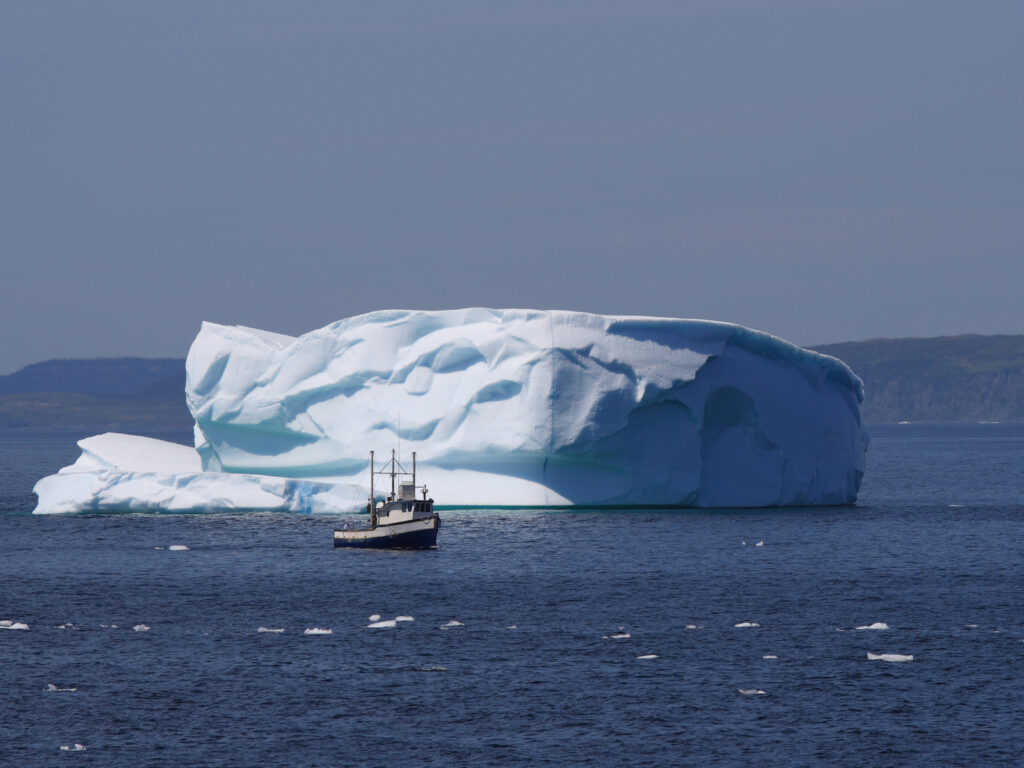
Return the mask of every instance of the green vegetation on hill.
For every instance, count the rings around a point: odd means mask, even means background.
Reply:
[[[812,349],[843,360],[865,381],[865,393],[862,414],[865,421],[871,423],[907,421],[937,422],[980,421],[1024,422],[1024,335],[964,335],[948,337],[890,339],[879,339],[817,346]]]
[[[0,395],[0,429],[28,429],[32,430],[102,432],[108,431],[135,432],[190,430],[194,422],[186,407],[183,392],[173,397],[104,395],[58,392]]]

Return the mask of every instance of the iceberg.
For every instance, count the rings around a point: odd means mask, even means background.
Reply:
[[[204,323],[187,356],[186,402],[195,420],[195,448],[125,435],[99,435],[82,441],[79,461],[36,484],[40,512],[115,510],[174,511],[257,509],[310,512],[349,511],[362,507],[368,494],[368,450],[398,450],[401,459],[416,451],[418,471],[441,506],[596,506],[753,507],[854,504],[864,470],[868,438],[859,417],[864,385],[843,362],[741,326],[713,321],[598,315],[579,312],[475,309],[439,311],[385,310],[348,318],[296,338],[245,327]]]

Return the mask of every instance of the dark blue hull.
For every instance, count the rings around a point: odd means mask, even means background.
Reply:
[[[439,527],[439,519],[431,527],[418,530],[392,534],[388,534],[383,530],[380,535],[367,538],[357,538],[349,539],[337,537],[337,531],[334,540],[334,548],[408,549],[424,549],[436,547],[437,531]]]

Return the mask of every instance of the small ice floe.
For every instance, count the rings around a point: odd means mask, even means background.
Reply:
[[[257,633],[282,633],[285,631],[284,628],[270,628],[261,626],[257,629]]]
[[[168,548],[169,551],[189,551],[189,547],[185,545],[175,544],[177,545],[170,545]]]
[[[391,628],[395,627],[397,623],[393,618],[392,620],[384,620],[372,622],[366,626],[368,628]]]
[[[330,635],[334,632],[330,629],[315,627],[311,628],[306,628],[304,631],[304,635]]]
[[[50,692],[73,692],[78,690],[74,687],[59,687],[51,683],[47,685],[46,690]]]
[[[76,752],[85,751],[86,747],[80,743],[76,743],[72,745],[64,745],[60,746],[60,751],[67,751]]]
[[[966,623],[965,628],[971,629],[975,629],[979,627],[979,625],[977,624],[967,624]]]
[[[513,625],[509,625],[505,628],[510,630],[513,629],[517,629],[517,625],[515,624],[511,624]]]
[[[742,546],[746,546],[747,542],[744,540],[742,540],[741,543]]]
[[[867,652],[867,660],[880,660],[888,662],[910,662],[914,660],[913,655],[893,654],[886,653],[880,654],[874,654]]]
[[[888,630],[889,626],[883,622],[876,622],[869,625],[858,626],[854,629],[859,630]]]
[[[118,625],[114,624],[102,624],[101,622],[100,627],[103,628],[118,628]]]
[[[165,547],[161,546],[155,546],[154,549],[157,550],[165,550]]]
[[[948,504],[947,506],[950,508],[961,508],[965,506],[964,504]]]
[[[437,672],[448,671],[448,668],[441,666],[427,666],[423,667],[417,667],[415,671],[432,672]]]
[[[609,635],[603,636],[602,639],[613,640],[630,639],[630,633],[626,632],[624,627],[620,626],[617,632]]]
[[[690,630],[696,630],[704,628],[704,625],[688,624],[687,624],[685,628],[685,629]]]
[[[141,623],[133,626],[133,631],[138,632],[143,632],[150,631],[151,627],[143,623]]]
[[[764,545],[764,541],[762,540],[760,540],[753,546],[758,547],[763,547]]]
[[[460,627],[464,626],[464,623],[454,620],[452,620],[441,626],[440,629],[446,630],[451,628]]]
[[[734,625],[734,627],[739,628],[748,628],[752,627],[756,628],[762,626],[756,622],[747,621],[743,621]]]
[[[640,655],[635,658],[642,660],[647,660],[659,658],[659,655],[655,654],[647,654],[643,655]]]
[[[404,615],[395,617],[395,622],[413,622],[415,617]]]
[[[368,617],[368,621],[373,622],[380,621],[381,619],[381,615],[379,614],[374,614]]]
[[[29,625],[26,623],[17,622],[12,620],[0,620],[0,629],[17,630],[29,630]]]
[[[767,654],[762,656],[762,659],[770,660],[774,660],[778,659],[778,656],[773,654]]]
[[[746,696],[761,695],[766,695],[766,691],[759,689],[753,688],[751,689],[738,689],[738,692],[742,695]]]
[[[78,629],[77,625],[72,622],[67,622],[57,626],[54,628],[63,630],[68,629]]]

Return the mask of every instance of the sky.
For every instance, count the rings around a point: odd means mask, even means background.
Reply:
[[[1024,68],[1024,2],[982,0],[631,0],[367,2],[0,1],[0,374],[53,357],[125,356],[184,357],[203,319],[298,335],[347,316],[384,308],[527,307],[712,319],[741,323],[805,345],[870,338],[978,333],[1024,333]]]

